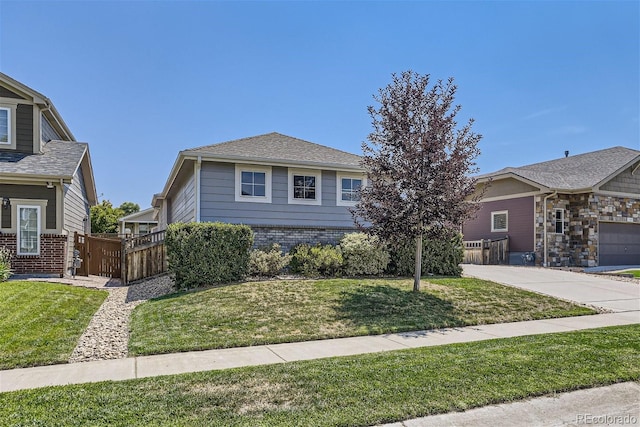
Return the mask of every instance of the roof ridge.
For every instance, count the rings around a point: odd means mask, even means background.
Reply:
[[[615,150],[618,149],[622,149],[634,152],[640,155],[640,150],[635,150],[627,147],[621,146],[615,146],[597,150],[558,158],[524,165],[520,166],[508,166],[500,170],[502,171],[509,168],[517,170],[518,169],[525,169],[558,162],[568,161],[568,159],[574,159],[586,156],[592,156],[598,153]]]
[[[237,143],[242,141],[269,136],[278,136],[287,138],[295,140],[316,146],[322,148],[327,148],[338,151],[345,154],[358,156],[357,154],[351,153],[344,150],[333,147],[331,147],[310,141],[277,132],[272,132],[241,138],[200,146],[187,149],[182,151],[194,151],[213,147],[217,147],[233,143]]]

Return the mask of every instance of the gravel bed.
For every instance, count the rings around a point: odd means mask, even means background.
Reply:
[[[109,292],[107,299],[95,314],[87,328],[81,337],[69,360],[70,363],[111,359],[126,358],[128,354],[129,324],[131,313],[136,306],[147,300],[174,292],[172,279],[166,275],[153,278],[127,287],[109,288],[102,288]]]

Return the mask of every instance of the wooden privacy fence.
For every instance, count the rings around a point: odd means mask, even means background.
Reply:
[[[104,238],[87,235],[81,235],[76,233],[74,237],[74,248],[80,252],[79,256],[82,261],[76,273],[78,275],[96,275],[105,277],[120,278],[121,274],[122,246],[120,239]]]
[[[165,246],[164,242],[166,231],[161,231],[123,240],[122,270],[124,273],[121,278],[125,284],[166,272],[167,268],[167,263]]]
[[[128,239],[112,238],[104,238],[87,235],[76,234],[74,247],[79,251],[82,262],[76,273],[83,276],[94,275],[116,278],[121,278],[124,285],[133,281],[142,279],[166,272],[167,264],[164,240],[165,236],[165,230],[158,232]]]
[[[504,238],[495,240],[486,239],[474,241],[464,241],[464,263],[484,265],[489,265],[508,264],[509,260],[509,240],[508,236]]]

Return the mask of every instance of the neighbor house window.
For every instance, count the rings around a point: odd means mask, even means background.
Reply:
[[[40,210],[40,206],[34,206],[18,205],[17,208],[17,255],[39,255],[40,251],[40,229],[41,225]]]
[[[321,172],[316,170],[289,170],[289,176],[288,193],[289,203],[320,205],[321,203]]]
[[[508,211],[496,211],[491,213],[491,232],[504,232],[508,231]]]
[[[0,144],[11,144],[11,109],[7,108],[0,107]]]
[[[554,216],[555,224],[555,233],[562,234],[564,234],[564,210],[562,209],[555,209],[555,218]]]
[[[236,164],[235,197],[236,201],[250,202],[271,203],[271,167],[252,166]]]
[[[149,232],[149,224],[139,224],[139,234],[141,235],[148,234]]]
[[[364,176],[358,175],[345,175],[338,173],[337,178],[338,187],[337,190],[337,206],[355,206],[360,200],[360,189],[366,184]]]

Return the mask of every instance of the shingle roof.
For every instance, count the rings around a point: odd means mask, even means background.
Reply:
[[[574,190],[591,188],[597,185],[630,163],[635,158],[640,158],[640,151],[618,146],[601,150],[519,167],[508,167],[492,173],[483,175],[480,177],[492,177],[510,173],[555,190]]]
[[[351,168],[360,168],[360,156],[350,153],[285,135],[274,132],[266,134],[185,150],[184,154],[190,154],[241,160],[259,160],[284,163],[344,166]]]
[[[12,153],[6,152],[0,153],[0,174],[17,174],[41,176],[49,176],[53,178],[67,178],[73,176],[87,150],[87,144],[85,143],[62,141],[50,141],[44,146],[42,154],[27,155],[19,153]]]

